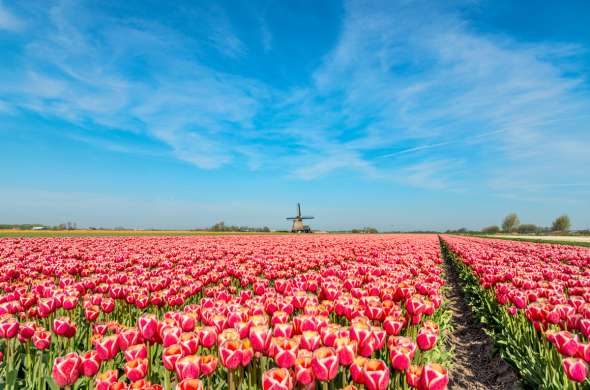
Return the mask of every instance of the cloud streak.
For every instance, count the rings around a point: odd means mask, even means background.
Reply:
[[[575,57],[586,48],[568,44],[522,44],[507,36],[487,35],[476,31],[455,8],[425,2],[378,2],[346,1],[338,39],[304,81],[289,90],[231,66],[256,57],[254,46],[232,23],[225,10],[219,6],[195,13],[204,17],[197,37],[155,20],[115,17],[71,3],[57,3],[45,13],[43,8],[29,15],[45,28],[37,33],[29,31],[19,69],[10,69],[11,80],[0,86],[0,112],[12,112],[16,108],[63,120],[91,134],[80,134],[80,139],[96,139],[116,129],[159,141],[162,151],[204,170],[246,164],[251,170],[274,168],[293,178],[313,180],[336,173],[352,172],[363,177],[440,190],[483,187],[495,190],[500,180],[517,191],[520,185],[538,186],[542,183],[581,182],[589,177],[583,170],[570,167],[590,164],[590,135],[586,125],[590,99],[585,80],[568,72],[575,66]],[[0,2],[0,29],[19,30],[24,25]],[[256,37],[265,52],[281,43],[263,22]],[[215,67],[209,58],[220,54],[226,67]]]

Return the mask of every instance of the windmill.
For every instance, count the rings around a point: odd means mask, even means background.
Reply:
[[[304,219],[312,219],[315,217],[311,216],[302,216],[301,213],[300,205],[301,204],[297,203],[297,215],[294,217],[285,218],[288,220],[293,220],[293,223],[291,232],[296,233],[311,233],[311,229],[308,225],[304,225],[303,222]]]

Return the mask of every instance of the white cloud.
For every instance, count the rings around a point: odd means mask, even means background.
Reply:
[[[24,25],[21,19],[16,16],[8,10],[8,8],[4,5],[2,1],[0,1],[0,30],[14,31],[18,31],[22,29]]]

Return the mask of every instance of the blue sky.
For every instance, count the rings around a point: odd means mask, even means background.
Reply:
[[[447,1],[289,1],[167,2],[145,1],[0,1],[0,197],[0,220],[7,223],[76,221],[79,226],[110,226],[180,228],[207,226],[217,221],[286,228],[297,201],[303,202],[303,212],[317,216],[312,227],[331,229],[374,226],[382,230],[476,228],[500,222],[505,213],[517,211],[522,222],[549,225],[558,214],[569,213],[575,228],[590,227],[590,2]]]

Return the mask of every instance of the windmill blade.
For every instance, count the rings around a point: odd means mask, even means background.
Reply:
[[[297,203],[297,216],[299,217],[301,216],[300,203]]]
[[[314,219],[314,217],[312,216],[302,216],[301,219]]]
[[[294,220],[298,218],[299,217],[290,217],[286,218],[286,220]]]

